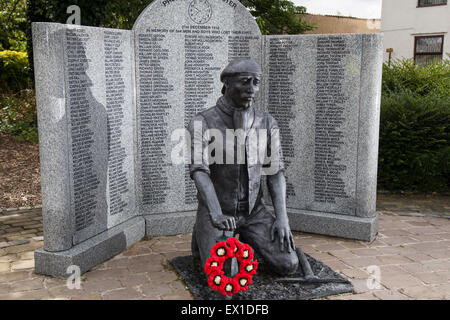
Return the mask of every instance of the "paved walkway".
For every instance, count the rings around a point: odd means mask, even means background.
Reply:
[[[307,253],[322,261],[352,281],[355,287],[355,293],[329,297],[326,299],[450,299],[450,219],[427,215],[430,204],[410,204],[415,208],[405,208],[397,201],[380,198],[380,206],[390,205],[392,210],[383,207],[380,217],[380,227],[377,239],[372,243],[294,232],[295,243]],[[31,210],[9,211],[0,214],[0,300],[9,299],[192,299],[191,295],[168,262],[172,257],[190,254],[190,234],[168,237],[161,237],[144,240],[131,247],[121,254],[91,270],[82,276],[81,289],[68,289],[65,280],[35,274],[33,270],[34,264],[33,251],[43,245],[42,230],[42,218],[40,208]],[[435,215],[450,214],[448,198],[443,197],[437,206],[439,210]]]

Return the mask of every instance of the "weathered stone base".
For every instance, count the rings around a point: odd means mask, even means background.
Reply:
[[[353,216],[335,214],[302,210],[288,209],[289,222],[292,230],[296,231],[326,235],[370,242],[374,240],[378,232],[378,213],[372,218],[365,218]]]
[[[326,235],[370,242],[374,240],[378,232],[378,212],[374,218],[364,218],[353,216],[335,214],[302,210],[288,209],[290,225],[292,230],[296,231]],[[146,223],[146,236],[152,237],[163,236],[167,236],[190,233],[192,232],[196,217],[196,211],[175,213],[147,215],[144,216]],[[274,210],[269,205],[268,210]]]
[[[35,251],[35,273],[49,275],[62,278],[68,278],[71,274],[66,274],[68,266],[75,265],[80,268],[81,273],[85,272],[120,253],[133,244],[141,240],[145,235],[145,220],[141,217],[135,217],[77,245],[68,250],[59,252],[50,252],[46,251],[41,248]]]
[[[166,214],[162,214],[144,215],[145,220],[146,224],[146,236],[152,237],[163,236],[167,236],[190,233],[192,232],[196,217],[196,211],[189,211],[187,212],[183,212]]]

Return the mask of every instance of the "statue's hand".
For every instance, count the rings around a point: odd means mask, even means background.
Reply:
[[[236,229],[236,221],[234,217],[221,214],[214,216],[211,217],[213,226],[221,230],[230,231],[232,231]]]
[[[283,252],[285,247],[290,254],[291,250],[295,250],[295,246],[292,234],[289,225],[287,221],[282,219],[276,219],[271,229],[271,238],[272,242],[275,241],[275,233],[277,233],[279,238],[280,246],[280,251]]]

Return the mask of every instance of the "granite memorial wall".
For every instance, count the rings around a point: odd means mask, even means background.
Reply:
[[[376,207],[376,181],[378,150],[379,112],[381,85],[381,36],[377,34],[339,34],[335,35],[274,36],[264,37],[264,70],[266,75],[263,101],[267,111],[278,121],[286,169],[287,187],[287,205],[292,229],[301,231],[369,241],[373,241],[378,229]]]
[[[172,163],[171,155],[182,136],[174,139],[173,132],[185,128],[195,113],[214,105],[221,94],[220,71],[235,57],[251,57],[263,67],[263,81],[256,106],[271,113],[279,123],[288,184],[288,209],[292,229],[371,241],[377,232],[377,217],[375,209],[378,132],[381,73],[381,40],[379,35],[346,35],[262,36],[254,19],[239,2],[227,0],[158,0],[144,10],[131,31],[49,23],[33,23],[33,37],[41,162],[44,232],[44,247],[35,252],[35,272],[65,277],[68,265],[78,265],[83,272],[110,258],[144,237],[192,232],[196,208],[196,188],[188,176],[186,163]]]
[[[36,94],[38,113],[44,230],[44,247],[36,252],[36,272],[60,275],[65,275],[67,263],[81,266],[82,271],[97,265],[96,259],[107,258],[112,254],[117,254],[129,245],[141,239],[145,234],[143,218],[138,215],[136,208],[135,175],[136,129],[134,75],[134,60],[131,35],[128,31],[45,23],[33,24],[33,38],[35,53]]]

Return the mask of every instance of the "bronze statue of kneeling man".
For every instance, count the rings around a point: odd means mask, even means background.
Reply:
[[[216,105],[196,115],[189,124],[188,130],[191,136],[191,163],[189,167],[191,177],[194,181],[198,192],[198,209],[192,237],[192,255],[200,259],[204,267],[212,246],[225,234],[227,238],[239,234],[240,241],[250,245],[270,269],[282,276],[290,275],[297,271],[299,262],[288,220],[286,205],[286,184],[278,126],[274,118],[269,114],[254,108],[254,100],[260,86],[262,72],[260,66],[251,59],[235,59],[220,73],[223,84],[222,95],[218,100]],[[274,209],[274,214],[268,211],[262,199],[263,195],[261,185],[263,175],[267,175],[267,183]]]

